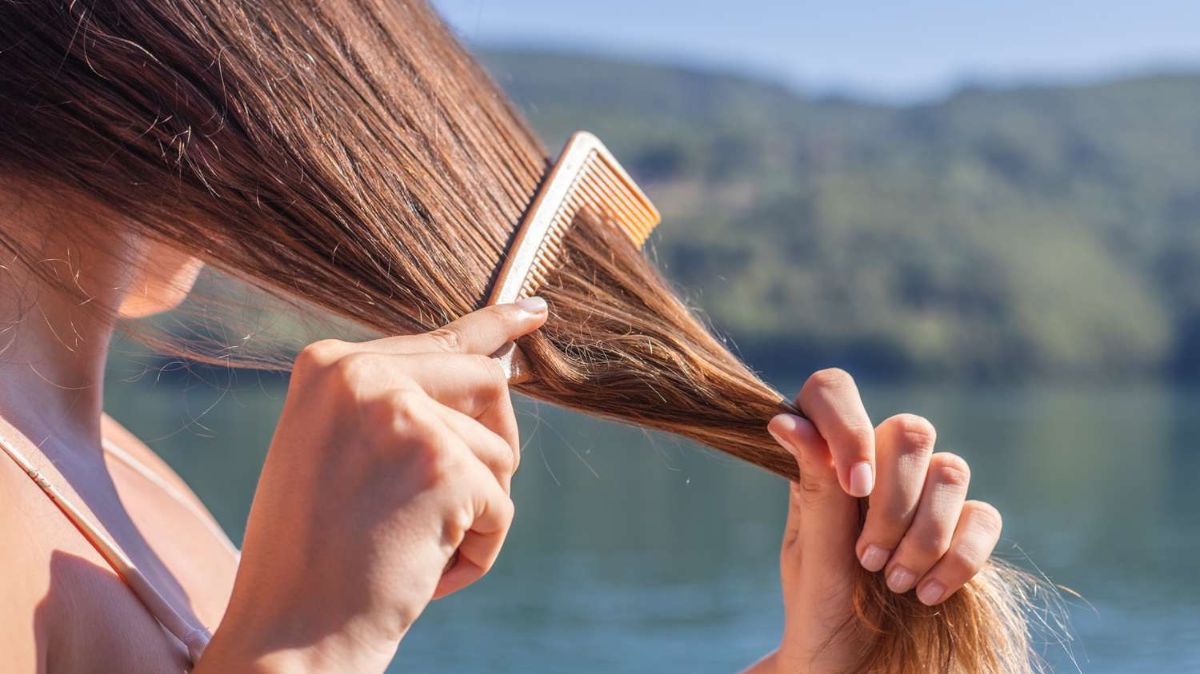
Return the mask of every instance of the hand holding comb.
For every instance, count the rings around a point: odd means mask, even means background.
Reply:
[[[562,261],[564,239],[576,215],[583,210],[590,210],[625,233],[635,245],[640,247],[661,220],[659,212],[598,138],[584,130],[572,135],[540,186],[516,233],[487,303],[491,305],[514,302],[534,295],[550,274]],[[529,366],[514,343],[510,343],[493,354],[505,369],[512,384],[530,379]]]

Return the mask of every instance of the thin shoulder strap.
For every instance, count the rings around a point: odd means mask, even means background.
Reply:
[[[0,434],[0,447],[34,482],[64,514],[97,551],[110,565],[156,620],[170,633],[186,646],[190,658],[193,664],[197,661],[211,638],[207,629],[193,624],[178,613],[151,584],[118,545],[55,487],[5,435]]]
[[[102,438],[102,445],[107,454],[111,456],[161,490],[190,512],[231,555],[240,558],[240,552],[228,536],[208,513],[198,507],[192,499],[122,447],[107,438]]]

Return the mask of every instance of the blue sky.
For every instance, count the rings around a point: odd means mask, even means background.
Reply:
[[[1008,82],[1080,79],[1152,69],[1200,66],[1200,0],[1012,0],[1005,2],[990,0],[829,0],[825,2],[752,0],[609,0],[584,2],[568,0],[432,0],[462,36],[473,43],[539,45],[720,67],[766,75],[811,90],[830,90],[901,100],[937,95],[964,81]]]

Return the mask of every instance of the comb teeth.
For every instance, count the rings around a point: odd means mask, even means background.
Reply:
[[[587,165],[576,186],[577,193],[582,196],[586,207],[593,209],[621,229],[637,247],[641,247],[659,221],[659,214],[650,202],[635,187],[631,191],[632,184],[619,165],[611,164],[599,153],[594,153],[589,159]]]
[[[636,247],[641,247],[660,220],[659,213],[603,144],[589,132],[576,132],[568,142],[540,188],[519,228],[495,284],[488,304],[508,303],[533,295],[543,285],[550,274],[561,262],[565,238],[573,220],[582,209],[591,210],[624,233]]]

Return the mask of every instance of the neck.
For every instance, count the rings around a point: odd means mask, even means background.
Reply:
[[[68,447],[73,451],[97,450],[100,446],[104,366],[115,323],[100,307],[115,306],[123,285],[121,265],[106,264],[83,267],[79,260],[60,254],[57,259],[46,255],[46,263],[66,267],[57,276],[70,279],[73,288],[83,289],[87,300],[48,281],[20,265],[10,265],[0,291],[0,416],[49,453],[57,453]]]
[[[103,401],[103,371],[112,329],[107,326],[97,329],[46,308],[40,303],[15,323],[9,323],[0,346],[3,350],[0,360],[0,414],[36,443],[53,435],[98,441]]]

